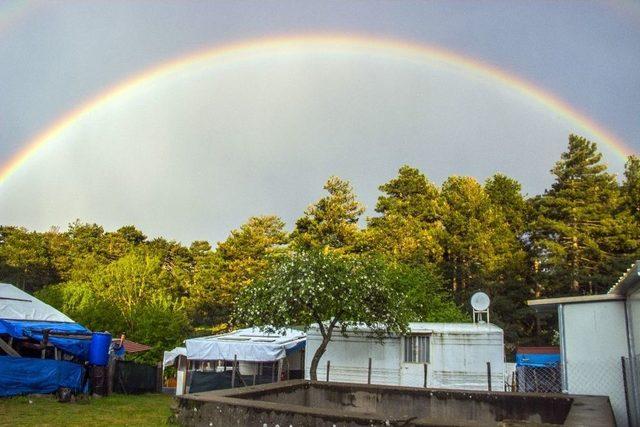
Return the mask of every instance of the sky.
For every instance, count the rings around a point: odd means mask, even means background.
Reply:
[[[549,94],[619,141],[627,154],[640,151],[640,6],[629,1],[340,1],[5,1],[0,3],[0,169],[5,171],[36,142],[46,142],[0,180],[0,223],[43,230],[53,225],[63,226],[77,218],[113,229],[125,224],[135,224],[152,237],[160,235],[186,242],[198,239],[220,241],[252,215],[278,214],[291,226],[308,205],[322,196],[322,184],[332,174],[350,180],[372,216],[379,185],[392,178],[403,163],[416,166],[438,184],[451,175],[470,175],[482,180],[498,171],[520,180],[527,195],[542,193],[553,180],[549,172],[573,131],[597,141],[612,172],[623,172],[624,156],[601,141],[593,126],[585,126],[501,79],[455,61],[442,61],[441,53],[490,68]],[[197,52],[214,52],[193,63],[175,66],[150,79],[143,79],[89,109],[85,107],[122,83]],[[73,111],[84,112],[47,138],[40,138]],[[224,56],[214,53],[231,46],[239,46]]]

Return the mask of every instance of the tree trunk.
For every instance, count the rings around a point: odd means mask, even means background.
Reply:
[[[320,345],[314,354],[312,360],[310,367],[310,379],[313,381],[317,381],[317,369],[321,358],[325,352],[328,345],[331,339],[332,333],[335,326],[337,320],[334,318],[325,331],[324,327],[320,322],[320,330],[322,333],[323,339]]]
[[[325,352],[328,344],[331,338],[327,336],[323,336],[323,340],[322,342],[314,354],[311,362],[310,371],[310,379],[313,381],[317,381],[317,369],[321,358]]]

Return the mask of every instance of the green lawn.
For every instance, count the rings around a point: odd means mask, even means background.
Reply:
[[[154,426],[167,425],[171,412],[170,408],[173,402],[172,396],[158,394],[133,395],[117,395],[101,398],[83,398],[73,403],[59,403],[54,397],[26,397],[0,398],[0,426],[83,426]]]

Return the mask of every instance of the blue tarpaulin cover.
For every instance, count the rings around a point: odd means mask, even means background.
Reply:
[[[518,353],[516,356],[516,366],[539,367],[551,367],[560,364],[560,354],[554,353],[539,354],[535,354]]]
[[[11,396],[34,393],[52,393],[63,387],[67,387],[77,392],[81,392],[85,370],[83,366],[76,363],[46,359],[27,358],[7,356],[0,356],[0,396]]]
[[[25,338],[31,338],[37,341],[42,340],[44,331],[49,329],[50,335],[48,338],[48,342],[61,349],[82,359],[87,360],[90,342],[90,335],[86,339],[71,337],[51,336],[51,334],[55,335],[56,332],[77,334],[82,335],[92,333],[87,329],[78,323],[22,320],[16,320],[0,319],[0,334],[7,334],[18,339]]]

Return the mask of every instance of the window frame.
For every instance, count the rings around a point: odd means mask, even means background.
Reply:
[[[417,333],[415,334],[405,335],[403,338],[403,355],[402,362],[408,364],[430,364],[431,346],[431,334],[427,333]],[[426,338],[426,346],[424,346],[424,360],[420,360],[421,341],[420,338]],[[411,358],[408,358],[407,350],[411,346]]]

